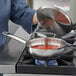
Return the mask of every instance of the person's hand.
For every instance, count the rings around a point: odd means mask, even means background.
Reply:
[[[51,8],[45,7],[44,8],[42,7],[38,9],[37,12],[37,17],[41,25],[47,28],[48,28],[53,24],[53,20],[52,13],[50,9]]]
[[[32,25],[38,24],[39,20],[38,22],[37,13],[36,11],[35,13],[32,20]]]
[[[37,13],[36,11],[33,17],[32,24],[34,25],[40,23],[43,27],[48,28],[50,28],[50,25],[54,24],[53,23],[53,19],[49,16],[51,16],[50,13],[51,15],[50,11],[46,12],[48,9],[49,8],[44,9],[40,8],[37,10]]]

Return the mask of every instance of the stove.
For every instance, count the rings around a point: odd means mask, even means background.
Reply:
[[[75,59],[76,59],[76,55],[75,57],[73,53],[75,52],[70,52],[56,59],[58,63],[58,66],[50,65],[52,66],[45,65],[47,66],[41,66],[35,65],[35,60],[34,62],[35,59],[26,51],[28,51],[28,47],[25,47],[25,48],[17,63],[16,66],[16,71],[17,73],[26,74],[24,73],[29,74],[48,74],[61,75],[76,75],[76,62],[72,61]],[[73,50],[71,49],[66,47],[65,50]]]

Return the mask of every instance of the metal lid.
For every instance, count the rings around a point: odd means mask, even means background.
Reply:
[[[65,34],[65,30],[63,29],[62,28],[60,25],[67,26],[71,25],[71,20],[67,14],[66,14],[65,10],[60,7],[56,7],[46,6],[42,6],[44,7],[40,7],[37,11],[37,16],[40,23],[42,25],[45,27],[47,27],[45,28],[49,30],[50,28],[51,32],[58,34],[56,35],[64,35]]]

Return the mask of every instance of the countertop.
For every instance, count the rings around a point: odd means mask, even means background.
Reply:
[[[13,39],[10,39],[7,43],[4,49],[2,49],[2,51],[0,53],[0,73],[11,74],[16,72],[15,69],[16,71],[15,67],[17,62],[20,57],[22,52],[23,52],[23,50],[25,47],[25,45]],[[16,34],[17,36],[26,40],[29,39],[29,34],[20,27],[21,28],[17,28],[19,29],[15,32],[15,36]]]
[[[22,44],[15,40],[11,39],[6,45],[4,49],[0,52],[0,73],[15,73],[15,66],[23,50],[25,46],[25,45]]]

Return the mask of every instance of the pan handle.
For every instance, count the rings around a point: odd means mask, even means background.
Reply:
[[[73,23],[72,29],[75,30],[76,30],[76,22],[74,25]]]
[[[24,44],[26,44],[26,41],[12,34],[8,32],[5,31],[1,33],[6,36],[14,39]]]
[[[76,50],[76,45],[70,44],[67,43],[66,45],[58,49],[66,48],[64,49],[68,48],[70,49],[68,49],[62,53],[64,54],[62,55],[68,54],[66,53],[72,52]]]
[[[76,36],[76,34],[74,30],[70,31],[72,32],[65,34],[67,35],[61,36],[61,39],[66,40],[69,38],[74,37]]]

